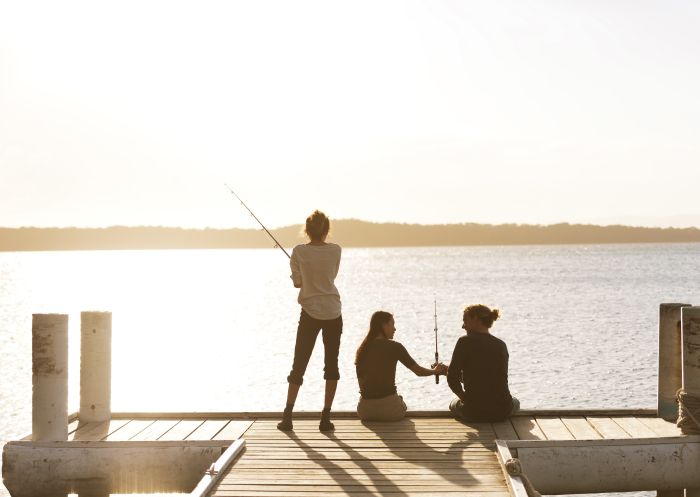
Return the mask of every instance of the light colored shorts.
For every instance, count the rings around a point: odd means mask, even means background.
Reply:
[[[361,397],[357,406],[357,412],[360,419],[364,421],[397,421],[403,419],[407,411],[407,407],[401,395],[393,394],[386,397],[375,399],[365,399]]]

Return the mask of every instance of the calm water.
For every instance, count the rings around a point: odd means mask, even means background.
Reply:
[[[466,303],[482,303],[500,308],[503,314],[492,330],[510,346],[510,387],[525,408],[606,407],[655,407],[658,305],[662,302],[700,303],[700,244],[615,245],[345,249],[337,284],[341,292],[345,325],[341,347],[341,379],[334,409],[354,409],[358,395],[353,366],[354,351],[365,333],[371,313],[379,308],[395,313],[397,337],[421,365],[429,365],[434,355],[433,298],[438,300],[440,358],[449,362],[452,346],[461,334],[461,310]],[[282,410],[299,310],[285,255],[276,250],[259,250],[127,251],[0,253],[0,346],[3,375],[0,385],[0,439],[6,440],[31,429],[31,313],[57,312],[70,314],[70,411],[78,409],[79,379],[79,313],[83,310],[113,311],[113,410],[118,411]],[[440,385],[400,368],[396,379],[410,409],[445,409],[451,397],[444,379]],[[320,343],[310,363],[296,407],[302,410],[320,410],[323,395],[322,356]]]

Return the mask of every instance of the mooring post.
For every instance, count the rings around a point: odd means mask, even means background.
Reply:
[[[111,312],[81,312],[81,346],[80,369],[80,405],[79,418],[81,422],[99,422],[111,420],[111,356],[112,316]]]
[[[682,387],[686,394],[695,399],[700,399],[700,307],[696,306],[682,308],[681,312],[682,334],[682,354],[683,358],[682,381]],[[686,497],[700,497],[700,488],[686,488]],[[693,414],[697,415],[697,411]]]
[[[68,315],[62,314],[32,314],[32,441],[67,441],[68,435]]]
[[[686,394],[694,398],[700,398],[700,307],[696,306],[682,308],[681,312],[682,332],[682,354],[683,358],[682,379],[682,387]]]
[[[661,303],[659,312],[658,389],[657,416],[666,420],[675,422],[678,416],[678,406],[676,396],[677,392],[682,386],[681,324],[681,308],[690,306],[690,304],[674,303]]]

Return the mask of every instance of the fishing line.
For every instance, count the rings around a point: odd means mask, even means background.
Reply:
[[[248,207],[238,195],[234,192],[232,188],[225,184],[225,185],[229,190],[240,202],[243,206],[258,223],[262,228],[272,239],[275,243],[275,247],[281,249],[287,257],[291,259],[290,255],[288,253],[282,246],[278,241]]]

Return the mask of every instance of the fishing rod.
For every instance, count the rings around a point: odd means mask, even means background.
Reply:
[[[275,243],[275,247],[277,247],[281,249],[287,257],[291,259],[290,255],[288,253],[282,246],[278,241],[272,234],[255,215],[248,207],[238,195],[234,192],[232,188],[225,183],[225,185],[229,190],[240,202],[244,207],[250,214],[258,223],[262,228],[272,239]]]
[[[435,358],[436,368],[439,363],[438,344],[438,336],[437,315],[436,300],[434,300],[434,320],[435,326],[434,330],[435,334]],[[439,374],[436,373],[435,380],[436,384],[439,384]]]

